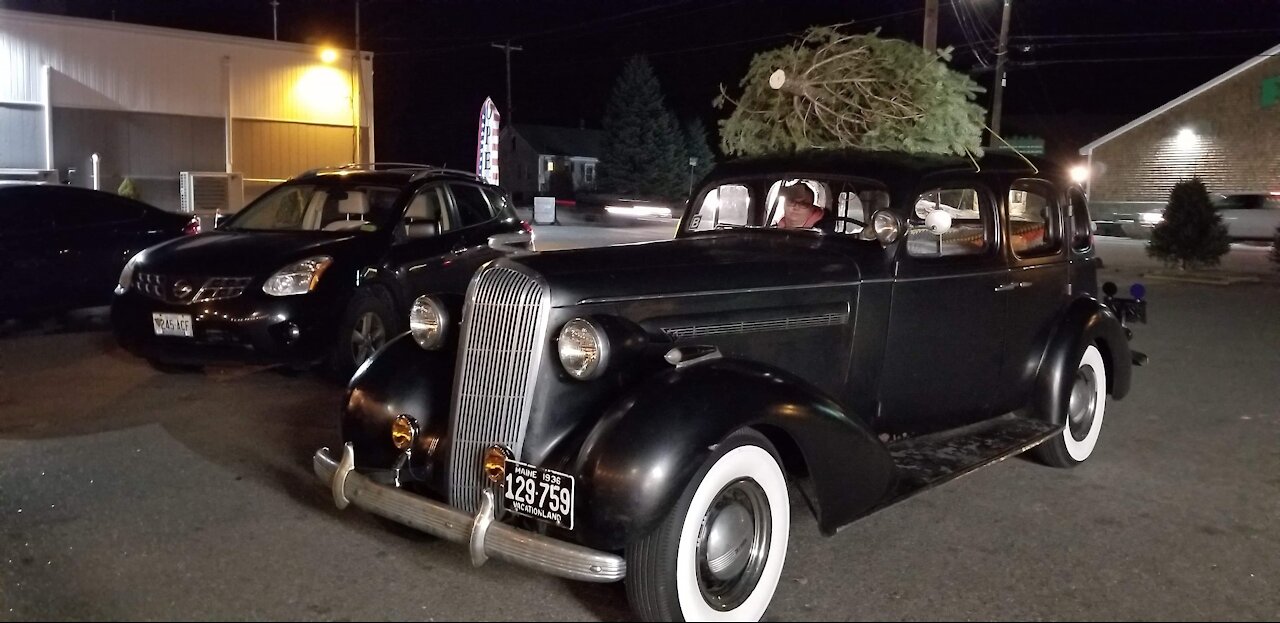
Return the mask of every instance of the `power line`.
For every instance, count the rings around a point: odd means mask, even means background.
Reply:
[[[1270,28],[1268,29],[1243,29],[1192,31],[1135,32],[1125,33],[1093,33],[1071,34],[1033,35],[1020,35],[1010,38],[1017,40],[1027,39],[1032,40],[1077,39],[1095,39],[1145,37],[1194,36],[1200,36],[1253,33],[1257,34],[1270,33],[1280,33],[1280,28]]]
[[[1222,54],[1214,55],[1181,55],[1159,56],[1129,57],[1117,57],[1078,59],[1060,59],[1014,62],[1013,67],[1024,68],[1063,64],[1090,64],[1136,62],[1151,62],[1185,60],[1196,60],[1229,59],[1246,60],[1250,58],[1264,58],[1280,56],[1276,53],[1265,53],[1244,57],[1237,55]]]

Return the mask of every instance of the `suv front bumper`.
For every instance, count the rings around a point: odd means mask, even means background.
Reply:
[[[478,513],[473,516],[443,503],[377,482],[354,470],[354,452],[352,443],[345,443],[341,460],[334,460],[327,447],[318,450],[312,460],[316,476],[331,487],[336,506],[341,509],[352,503],[375,514],[449,541],[468,544],[473,564],[480,567],[489,557],[503,560],[561,577],[587,582],[615,582],[626,576],[626,564],[623,557],[551,538],[494,521],[493,498],[486,492]]]

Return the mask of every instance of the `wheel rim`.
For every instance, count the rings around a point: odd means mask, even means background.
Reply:
[[[1070,435],[1077,441],[1084,441],[1090,432],[1096,410],[1098,398],[1097,385],[1097,377],[1092,367],[1084,366],[1077,370],[1069,401],[1068,411]]]
[[[728,611],[738,607],[750,596],[761,578],[768,556],[772,523],[768,497],[762,488],[754,480],[742,479],[729,484],[721,490],[702,518],[702,527],[699,533],[697,551],[697,581],[704,600],[717,610]]]
[[[360,365],[385,343],[385,327],[380,317],[374,312],[366,312],[360,316],[356,323],[351,336],[351,347],[354,364]]]

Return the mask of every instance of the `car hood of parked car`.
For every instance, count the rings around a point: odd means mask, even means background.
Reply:
[[[814,235],[746,231],[740,232],[718,232],[665,241],[546,252],[510,258],[545,277],[552,289],[552,305],[557,307],[575,305],[588,300],[626,299],[727,291],[802,287],[809,285],[856,282],[862,278],[860,263],[883,264],[884,252],[878,243],[844,239],[837,241]]]
[[[335,258],[344,257],[365,246],[367,233],[337,234],[309,232],[253,232],[215,231],[199,235],[176,239],[148,249],[139,261],[139,269],[155,272],[231,276],[263,276],[273,273],[288,264],[314,256],[327,255]]]

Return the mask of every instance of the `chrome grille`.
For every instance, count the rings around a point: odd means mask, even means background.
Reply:
[[[484,449],[493,444],[505,445],[520,459],[538,368],[544,353],[550,300],[548,290],[539,278],[503,266],[485,269],[470,285],[464,318],[455,382],[452,427],[452,452],[450,460],[450,504],[469,512],[476,512],[482,482],[481,463]]]
[[[252,281],[251,277],[214,277],[192,276],[174,276],[140,272],[135,276],[135,284],[139,291],[154,299],[173,304],[188,304],[230,299],[240,296]]]

